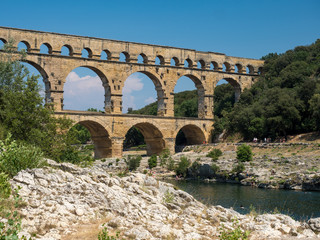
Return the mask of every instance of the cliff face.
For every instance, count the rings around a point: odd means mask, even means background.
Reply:
[[[10,181],[13,187],[21,186],[20,195],[27,204],[20,211],[23,217],[23,234],[37,233],[37,239],[65,239],[66,234],[81,230],[75,230],[77,225],[100,219],[104,219],[105,226],[112,232],[119,231],[122,239],[219,239],[219,235],[222,231],[226,232],[238,227],[242,230],[250,230],[250,239],[282,239],[300,237],[320,238],[320,219],[312,219],[307,223],[300,223],[287,216],[279,214],[249,215],[242,215],[230,209],[226,209],[220,206],[214,206],[208,207],[197,201],[190,195],[180,190],[174,189],[171,184],[158,181],[152,177],[138,173],[133,173],[122,178],[108,174],[100,167],[94,166],[90,168],[80,168],[71,164],[59,164],[49,160],[50,167],[22,171]]]

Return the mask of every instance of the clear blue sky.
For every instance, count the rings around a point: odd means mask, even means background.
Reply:
[[[80,0],[76,1],[27,1],[18,0],[14,1],[1,1],[0,25],[3,26],[97,37],[120,40],[172,46],[208,51],[220,52],[233,56],[253,58],[259,58],[271,52],[281,53],[298,45],[308,45],[320,37],[320,0],[223,0],[192,1],[188,0],[180,1],[175,0],[167,1],[99,1],[95,0],[87,1]],[[84,71],[77,71],[79,77],[84,77],[88,74]],[[141,95],[141,90],[135,90],[130,92]],[[141,102],[134,104],[140,107]],[[148,81],[143,78],[142,82]]]

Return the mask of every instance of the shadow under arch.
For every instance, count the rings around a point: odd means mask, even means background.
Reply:
[[[80,121],[75,123],[75,124],[79,124],[86,128],[87,128],[90,133],[94,146],[94,158],[97,159],[109,157],[111,157],[112,153],[112,142],[110,136],[108,132],[100,123],[90,120],[83,120],[85,121]]]
[[[175,86],[177,85],[178,80],[182,77],[187,77],[192,80],[195,85],[196,89],[197,89],[198,101],[198,118],[204,118],[206,115],[206,108],[204,100],[205,94],[205,90],[203,85],[199,78],[194,75],[190,74],[186,74],[182,76],[176,81]]]
[[[175,148],[175,150],[176,152],[181,151],[184,146],[189,145],[196,145],[205,143],[206,141],[205,135],[203,131],[197,126],[192,124],[190,124],[183,126],[178,132],[176,135]]]
[[[106,76],[102,71],[95,67],[88,65],[81,65],[73,68],[68,74],[69,74],[74,70],[81,67],[82,68],[86,68],[92,70],[100,79],[102,83],[102,85],[104,89],[104,109],[106,113],[112,113],[113,107],[113,105],[111,101],[111,88],[109,84],[109,82]],[[67,75],[65,79],[68,77]]]
[[[238,102],[240,98],[241,91],[241,87],[239,83],[239,82],[232,78],[228,77],[222,79],[226,80],[234,89],[235,95],[235,102]]]
[[[144,122],[140,123],[138,123],[132,126],[131,127],[127,132],[133,127],[136,127],[142,134],[144,138],[146,145],[147,155],[149,155],[158,154],[162,152],[165,147],[165,142],[163,138],[163,134],[161,132],[157,127],[150,123]]]
[[[152,73],[148,71],[140,70],[142,71],[137,71],[130,73],[131,74],[126,77],[126,81],[132,74],[137,73],[141,73],[145,75],[149,78],[150,78],[154,85],[157,93],[157,116],[164,116],[166,113],[165,98],[165,94],[163,86],[158,77],[157,77]]]

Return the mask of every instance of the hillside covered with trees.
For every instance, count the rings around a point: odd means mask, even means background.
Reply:
[[[246,139],[270,137],[274,139],[278,137],[319,130],[320,124],[320,40],[317,41],[309,46],[299,46],[282,54],[272,53],[262,58],[265,60],[264,72],[257,82],[253,85],[251,89],[245,89],[240,98],[239,102],[235,104],[231,111],[226,111],[216,119],[215,128],[221,131],[225,129],[230,133],[240,133]]]

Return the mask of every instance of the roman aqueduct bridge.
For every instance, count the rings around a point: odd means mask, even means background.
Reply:
[[[188,144],[197,144],[210,141],[213,121],[213,95],[216,84],[222,79],[226,80],[234,87],[236,100],[245,88],[250,88],[262,71],[264,62],[260,60],[227,56],[221,53],[199,51],[188,49],[105,39],[19,29],[4,27],[0,27],[0,41],[6,43],[13,40],[16,47],[21,41],[25,44],[27,53],[24,61],[35,67],[42,75],[45,85],[45,96],[46,102],[54,104],[56,117],[65,116],[88,128],[95,146],[95,154],[96,158],[111,156],[117,157],[122,155],[123,141],[128,130],[134,125],[141,130],[146,142],[148,154],[159,153],[166,147],[173,153],[175,148],[175,139],[180,129],[184,132]],[[85,67],[91,69],[100,77],[105,93],[105,113],[98,113],[64,110],[63,98],[64,92],[63,88],[69,73],[77,67]],[[150,116],[122,114],[122,91],[126,79],[135,72],[145,73],[153,82],[157,93],[158,110],[156,116]],[[174,117],[174,88],[178,79],[183,76],[187,76],[194,82],[198,93],[198,118],[180,118]],[[49,51],[45,54],[40,52],[40,48],[44,44]],[[65,46],[68,50],[68,55],[62,55],[60,50]],[[82,57],[82,52],[85,48],[88,54],[86,58]],[[125,60],[120,62],[120,54],[125,55]],[[142,63],[138,62],[138,56],[143,59]],[[102,55],[107,57],[101,60]]]

